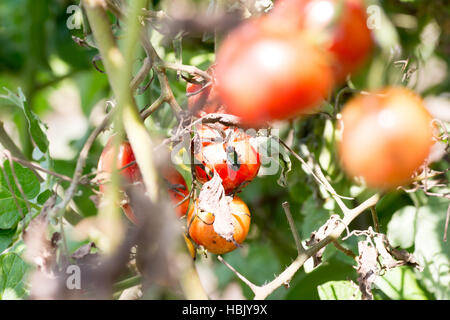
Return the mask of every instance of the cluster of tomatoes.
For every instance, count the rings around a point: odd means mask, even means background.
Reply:
[[[211,128],[205,125],[198,128],[197,134],[200,138],[201,144],[200,150],[195,153],[196,162],[195,171],[198,182],[203,183],[209,181],[216,172],[220,177],[225,194],[231,197],[230,206],[234,228],[233,241],[227,241],[214,231],[213,225],[215,217],[213,213],[200,210],[197,199],[189,209],[189,197],[190,193],[183,177],[172,165],[162,170],[162,176],[167,186],[168,192],[179,218],[184,217],[188,211],[188,234],[197,244],[201,245],[211,253],[222,254],[233,250],[245,240],[250,226],[250,213],[248,207],[236,194],[256,176],[260,167],[259,155],[250,142],[251,137],[243,132],[236,128],[223,127],[218,129]],[[137,183],[143,185],[142,175],[136,162],[133,151],[129,142],[125,141],[120,144],[116,161],[116,167],[122,179],[122,185]],[[114,170],[113,136],[107,143],[101,155],[98,165],[98,173],[110,173]],[[138,224],[138,220],[126,198],[124,193],[121,205],[125,214],[134,224]],[[222,141],[219,133],[229,133],[228,141]],[[100,192],[105,193],[107,184],[100,183]]]
[[[202,117],[210,113],[226,113],[238,116],[244,127],[260,128],[272,121],[285,120],[314,112],[338,84],[342,84],[349,75],[357,71],[369,57],[374,46],[371,32],[367,26],[367,18],[362,0],[278,0],[269,14],[247,20],[231,32],[223,42],[217,54],[216,63],[207,70],[212,79],[207,83],[199,81],[187,84],[188,106],[194,117]],[[408,183],[429,155],[433,142],[432,118],[426,109],[421,98],[408,89],[401,87],[388,87],[375,92],[359,94],[345,105],[339,117],[341,136],[338,145],[338,153],[343,169],[352,177],[362,178],[367,186],[386,190]],[[187,185],[179,172],[173,167],[162,172],[179,217],[187,216],[188,235],[197,243],[213,253],[222,254],[233,250],[245,240],[250,226],[250,213],[248,207],[236,194],[257,176],[260,166],[260,158],[251,136],[238,128],[217,123],[196,125],[197,145],[194,149],[194,176],[201,185],[219,175],[225,194],[229,196],[234,228],[233,241],[228,241],[214,231],[215,213],[200,210],[197,199],[189,206]],[[143,181],[130,146],[126,141],[120,147],[117,165],[124,180],[130,183]],[[98,171],[111,172],[113,164],[111,142],[107,143],[99,162]],[[138,222],[126,200],[122,209],[133,222]]]

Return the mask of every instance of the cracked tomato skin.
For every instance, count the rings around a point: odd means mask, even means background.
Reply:
[[[248,20],[232,31],[224,41],[219,50],[217,57],[216,77],[218,90],[227,112],[240,117],[244,125],[252,127],[258,127],[265,126],[268,121],[289,119],[314,110],[326,98],[333,86],[333,72],[327,58],[327,54],[306,38],[297,33],[289,32],[284,32],[271,20],[264,17],[256,20]]]
[[[219,174],[226,194],[237,192],[253,180],[257,175],[261,164],[259,154],[251,144],[251,136],[243,132],[236,128],[230,128],[224,127],[223,131],[225,135],[231,134],[231,139],[225,143],[219,131],[204,125],[199,126],[198,134],[200,138],[200,150],[194,154],[196,162],[195,169],[196,178],[199,182],[204,183],[210,180],[214,175],[214,170]]]
[[[433,132],[432,117],[425,107],[422,99],[408,89],[399,87],[389,87],[366,95],[359,95],[348,102],[344,107],[340,124],[342,132],[342,136],[338,146],[338,153],[344,170],[352,177],[362,177],[369,187],[381,189],[389,189],[409,183],[413,175],[426,161],[433,143]]]
[[[374,46],[372,34],[367,25],[367,18],[365,5],[362,0],[281,0],[276,3],[273,9],[270,13],[271,18],[277,20],[281,25],[290,30],[297,30],[303,32],[309,32],[314,37],[324,42],[325,46],[330,54],[331,54],[336,81],[341,82],[345,81],[347,75],[355,72],[362,66],[369,56]]]
[[[188,108],[195,116],[200,117],[204,116],[210,113],[225,113],[225,109],[222,105],[217,89],[215,71],[216,65],[214,64],[207,69],[207,73],[212,76],[211,84],[198,93],[192,96],[188,97]],[[186,93],[193,93],[198,91],[202,88],[202,84],[188,83],[186,89]]]
[[[189,211],[187,221],[188,225],[189,235],[198,245],[201,245],[210,252],[216,254],[222,254],[227,253],[236,249],[236,245],[231,241],[227,241],[215,232],[213,225],[215,218],[213,213],[204,212],[198,209],[198,200]],[[240,244],[243,243],[249,231],[251,219],[249,210],[247,206],[240,198],[235,196],[230,204],[233,218],[234,232],[233,237],[236,243]]]

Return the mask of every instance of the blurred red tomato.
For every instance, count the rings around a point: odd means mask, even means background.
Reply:
[[[287,29],[291,30],[306,31],[312,33],[312,36],[319,41],[324,41],[325,46],[332,55],[333,59],[333,66],[337,81],[340,82],[344,80],[349,73],[353,73],[365,62],[373,48],[373,41],[371,32],[367,25],[367,17],[364,4],[362,0],[282,0],[277,2],[270,14],[271,18],[276,20]]]
[[[424,106],[422,99],[406,88],[392,87],[366,95],[359,95],[348,102],[342,112],[342,138],[339,145],[339,153],[342,165],[346,172],[352,177],[362,177],[369,187],[385,189],[393,188],[408,183],[414,173],[426,160],[433,142],[433,134],[432,117]]]
[[[246,125],[255,127],[264,126],[267,121],[287,119],[297,116],[313,109],[327,96],[333,85],[333,77],[331,68],[324,53],[304,38],[295,33],[282,32],[270,19],[260,18],[255,20],[248,20],[230,33],[223,43],[218,53],[216,70],[217,86],[220,96],[228,112],[235,115],[239,116]]]
[[[125,141],[120,144],[117,156],[116,165],[115,169],[122,169],[118,172],[124,180],[128,183],[134,183],[132,182],[143,180],[138,166],[135,161],[135,157],[133,151],[129,142]],[[111,173],[114,169],[113,167],[114,159],[113,136],[108,141],[103,150],[99,160],[97,169],[99,173]],[[105,185],[101,184],[99,188],[101,192],[105,192]],[[130,163],[134,162],[134,164]]]

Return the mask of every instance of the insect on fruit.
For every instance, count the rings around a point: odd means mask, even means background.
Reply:
[[[277,21],[279,25],[289,30],[310,33],[310,36],[322,43],[331,55],[333,67],[337,83],[344,81],[347,75],[356,71],[362,66],[372,51],[374,44],[371,32],[367,24],[367,17],[363,0],[281,0],[276,3],[273,10],[270,13],[271,18]]]
[[[264,126],[268,121],[289,119],[311,111],[320,104],[329,93],[333,85],[333,73],[325,54],[309,40],[296,33],[288,33],[278,29],[277,24],[268,19],[260,18],[253,20],[248,20],[232,31],[224,41],[218,52],[216,72],[218,91],[227,111],[232,114],[240,117],[244,125],[256,127]]]
[[[198,201],[196,201],[189,211],[187,220],[189,235],[196,243],[203,246],[210,252],[216,254],[223,254],[232,251],[237,248],[236,243],[240,244],[244,242],[249,230],[251,219],[249,210],[247,206],[240,198],[235,196],[230,204],[232,214],[234,230],[233,237],[234,241],[228,241],[215,232],[213,224],[215,220],[214,214],[200,210],[198,206]]]
[[[426,161],[433,143],[433,134],[432,117],[425,107],[421,98],[408,89],[399,87],[389,87],[382,90],[365,95],[361,94],[349,101],[344,107],[341,120],[342,137],[338,147],[340,159],[344,170],[352,177],[362,177],[367,185],[374,188],[389,189],[408,183],[417,169]]]
[[[214,170],[219,174],[226,194],[239,191],[256,177],[261,165],[259,153],[256,150],[251,141],[252,137],[244,132],[237,128],[225,127],[217,129],[204,125],[199,125],[197,133],[200,138],[199,145],[199,149],[194,153],[195,161],[195,174],[198,181],[204,183],[210,180],[214,175]]]

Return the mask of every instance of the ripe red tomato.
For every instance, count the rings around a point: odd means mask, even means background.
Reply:
[[[210,85],[198,93],[189,97],[188,98],[188,107],[191,112],[196,116],[200,117],[204,116],[209,113],[224,113],[225,111],[220,99],[216,86],[216,80],[215,71],[216,65],[214,64],[208,68],[207,73],[211,75],[212,79]],[[191,94],[197,92],[202,89],[203,85],[201,84],[188,83],[186,88],[186,92]]]
[[[179,203],[189,195],[189,191],[186,183],[182,175],[174,168],[174,167],[170,166],[163,170],[163,177],[167,184],[168,188],[168,192],[173,204],[176,205]],[[176,212],[178,217],[183,217],[187,213],[189,206],[189,199],[176,207]]]
[[[130,164],[136,160],[133,151],[129,142],[125,141],[120,144],[116,164],[116,169],[121,169],[119,172],[125,183],[131,184],[137,182],[143,182],[142,176],[137,163]],[[168,192],[173,204],[176,205],[188,195],[189,193],[185,180],[182,176],[174,167],[168,166],[163,170],[162,175],[167,184]],[[113,138],[111,137],[108,141],[100,157],[97,168],[99,173],[111,173],[113,170]],[[122,208],[127,217],[134,223],[137,224],[137,219],[132,210],[131,206],[126,202],[122,207]],[[178,217],[182,217],[187,213],[189,205],[189,201],[188,199],[176,208],[176,210]],[[98,187],[103,194],[106,190],[106,184],[102,184]]]
[[[391,87],[366,95],[359,95],[348,102],[343,109],[341,125],[343,130],[341,140],[339,144],[339,155],[344,169],[352,177],[362,177],[369,187],[385,189],[393,188],[408,183],[414,173],[426,160],[433,142],[433,133],[432,118],[424,105],[422,99],[406,88]]]
[[[257,127],[265,125],[266,121],[288,119],[309,111],[318,106],[323,99],[327,96],[333,85],[333,77],[331,68],[324,53],[309,41],[295,33],[282,32],[272,21],[264,18],[253,20],[248,20],[230,33],[223,43],[218,53],[216,72],[218,92],[228,112],[240,117],[245,125]]]
[[[116,163],[116,169],[125,168],[119,171],[121,176],[127,183],[131,183],[142,180],[142,177],[137,163],[127,166],[131,163],[135,161],[135,157],[133,151],[129,142],[123,141],[119,146]],[[98,172],[111,173],[113,170],[114,157],[113,138],[112,136],[108,141],[103,150],[98,163]],[[101,192],[105,192],[105,185],[101,184],[99,188]]]
[[[223,254],[234,250],[236,247],[235,243],[227,241],[215,232],[213,224],[215,219],[214,214],[199,210],[197,201],[191,208],[188,214],[188,219],[187,219],[189,235],[196,243],[205,247],[210,252],[216,254]],[[249,210],[247,206],[240,198],[235,196],[230,205],[233,218],[234,233],[233,238],[237,244],[243,243],[249,231],[251,219]]]
[[[333,66],[337,82],[343,81],[349,73],[353,73],[365,62],[373,48],[373,41],[371,33],[367,25],[367,17],[363,1],[359,0],[281,0],[276,3],[273,10],[271,11],[270,16],[286,28],[306,31],[312,33],[315,38],[325,42],[326,47],[333,57]]]
[[[256,177],[261,164],[259,154],[251,144],[251,136],[241,131],[237,128],[225,128],[221,134],[221,129],[215,129],[211,128],[206,125],[202,125],[197,132],[200,138],[200,148],[194,155],[197,162],[194,167],[197,180],[204,183],[210,180],[214,175],[214,170],[219,174],[226,194],[239,191]]]

